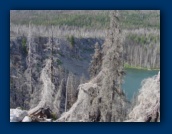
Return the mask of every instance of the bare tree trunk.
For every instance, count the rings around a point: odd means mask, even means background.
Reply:
[[[28,37],[29,48],[28,55],[29,61],[29,65],[30,73],[29,71],[30,75],[30,85],[29,83],[30,87],[30,91],[33,92],[32,89],[32,67],[31,58],[32,54],[31,49],[31,26],[30,25],[31,25],[29,21],[29,30]]]
[[[66,87],[66,97],[65,97],[65,112],[67,112],[67,101],[68,101],[67,93],[68,94],[68,88]],[[68,82],[68,81],[67,81]],[[67,84],[68,84],[68,83]]]
[[[152,67],[155,68],[156,68],[156,60],[157,50],[157,46],[155,46],[155,48],[153,50],[153,57],[152,55],[153,60],[152,63],[153,61]]]
[[[51,81],[53,84],[53,65],[54,61],[53,60],[53,50],[54,52],[53,47],[54,43],[53,36],[53,26],[51,26],[51,34],[52,32],[51,39]]]
[[[139,50],[140,54],[140,67],[142,67],[142,60],[143,50],[142,49],[144,48],[140,47],[140,52]]]

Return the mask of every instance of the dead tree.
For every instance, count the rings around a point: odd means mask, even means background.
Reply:
[[[51,82],[53,83],[54,82],[53,77],[54,76],[53,67],[54,62],[53,57],[54,49],[54,45],[53,32],[53,26],[51,24]]]
[[[100,72],[102,63],[102,53],[100,47],[98,43],[96,43],[95,46],[95,52],[93,56],[92,55],[92,60],[90,64],[89,70],[90,76],[92,79],[94,77]]]
[[[32,50],[31,43],[31,39],[32,41],[31,35],[32,37],[31,32],[31,24],[30,23],[32,22],[29,22],[29,27],[28,40],[28,53],[29,67],[29,73],[30,79],[29,83],[30,91],[33,92],[32,85],[32,58],[31,60],[32,56],[32,53],[31,48]]]

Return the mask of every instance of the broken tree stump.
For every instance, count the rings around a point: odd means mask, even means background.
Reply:
[[[41,122],[45,120],[46,119],[52,118],[52,110],[48,107],[46,108],[40,108],[34,112],[29,115],[32,119],[34,122]]]

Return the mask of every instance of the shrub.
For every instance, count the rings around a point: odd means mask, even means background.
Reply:
[[[61,65],[62,63],[62,61],[58,59],[56,61],[58,65]]]
[[[73,34],[72,36],[68,36],[67,39],[70,43],[71,47],[72,48],[73,48],[75,44],[75,40]]]
[[[54,113],[51,114],[52,120],[57,120],[57,115]]]
[[[130,34],[126,36],[127,39],[132,41],[138,44],[143,45],[153,43],[153,44],[159,41],[159,36],[155,35],[151,35],[145,36],[147,35],[143,35],[139,34],[141,35],[134,34]]]
[[[28,54],[27,45],[26,44],[27,40],[24,36],[22,39],[22,49],[24,54],[27,55]]]

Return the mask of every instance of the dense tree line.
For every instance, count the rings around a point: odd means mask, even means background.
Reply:
[[[154,43],[150,44],[139,44],[134,41],[127,39],[124,44],[124,55],[125,63],[126,67],[133,67],[140,68],[155,69],[159,69],[160,67],[160,46],[159,42]]]

